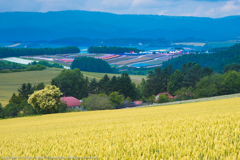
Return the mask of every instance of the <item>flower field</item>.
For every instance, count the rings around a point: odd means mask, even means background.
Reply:
[[[98,157],[98,159],[174,159],[240,159],[240,98],[232,98],[228,99],[211,101],[176,105],[155,107],[139,108],[115,110],[71,113],[46,115],[42,116],[0,120],[0,155],[3,157],[55,157]]]

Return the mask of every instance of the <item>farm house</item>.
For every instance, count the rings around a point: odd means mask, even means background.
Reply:
[[[80,104],[81,106],[81,103],[77,98],[69,96],[70,97],[64,97],[66,96],[62,97],[61,96],[61,100],[65,103],[67,104],[67,108],[70,109],[77,109],[75,110],[80,109],[81,109]]]
[[[170,99],[173,99],[173,96],[168,92],[163,92],[165,93],[160,93],[155,96],[155,100],[158,100],[159,95],[162,94],[167,94]]]

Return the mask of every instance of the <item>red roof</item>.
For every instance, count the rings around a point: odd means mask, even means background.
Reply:
[[[80,106],[81,104],[81,103],[77,98],[71,97],[61,97],[61,99],[64,103],[65,101],[67,105],[67,107]]]
[[[142,104],[142,101],[134,101],[135,104]]]
[[[156,97],[160,95],[161,94],[168,94],[168,97],[172,99],[173,99],[173,96],[168,92],[163,92],[165,93],[160,93],[155,96]]]

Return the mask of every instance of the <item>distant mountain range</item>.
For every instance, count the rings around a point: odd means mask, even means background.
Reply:
[[[19,40],[26,41],[51,40],[69,37],[84,37],[93,39],[128,38],[150,38],[155,39],[160,38],[173,39],[171,40],[182,39],[192,37],[205,40],[219,40],[240,39],[240,16],[233,16],[215,19],[211,18],[191,17],[164,16],[152,15],[121,15],[109,13],[82,11],[61,11],[57,12],[49,12],[45,13],[33,12],[10,12],[0,13],[0,42]]]

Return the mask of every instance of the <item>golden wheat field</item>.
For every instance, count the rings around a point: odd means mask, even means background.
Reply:
[[[165,106],[140,108],[102,111],[79,112],[48,115],[0,120],[0,157],[83,157],[98,157],[98,159],[132,159],[132,160],[145,159],[240,159],[240,98],[233,98],[229,99]]]

